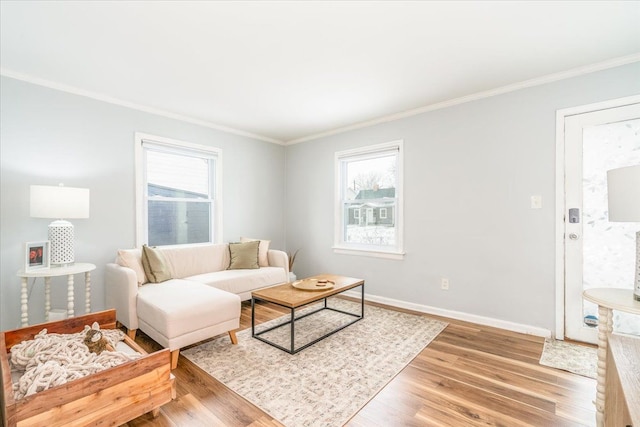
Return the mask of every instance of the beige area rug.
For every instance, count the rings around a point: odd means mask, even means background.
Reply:
[[[319,427],[342,426],[388,383],[446,327],[446,323],[423,317],[365,305],[365,318],[292,356],[252,337],[250,328],[237,333],[239,345],[230,345],[229,337],[221,337],[180,353],[214,377],[288,427]],[[347,323],[354,318],[339,313],[326,310],[296,321],[296,342],[306,343],[326,329],[331,330],[337,325]],[[361,304],[339,299],[329,299],[329,306],[358,313]],[[289,326],[270,331],[268,338],[286,345],[290,341]],[[257,326],[258,331],[289,318],[285,316]]]
[[[597,378],[597,348],[580,345],[558,340],[546,339],[539,364],[567,371],[591,378]]]

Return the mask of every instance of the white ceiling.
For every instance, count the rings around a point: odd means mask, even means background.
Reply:
[[[640,1],[428,2],[187,2],[115,1],[109,2],[1,1],[0,6],[0,65],[2,74],[144,109],[162,112],[218,128],[227,128],[275,142],[295,142],[403,113],[407,114],[497,89],[544,81],[589,70],[640,60]]]

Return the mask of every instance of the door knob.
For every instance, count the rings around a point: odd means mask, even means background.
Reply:
[[[580,237],[575,233],[571,233],[570,235],[569,233],[569,238],[572,240],[576,240]]]

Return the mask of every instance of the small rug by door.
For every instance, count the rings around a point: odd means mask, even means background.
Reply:
[[[565,342],[560,340],[545,339],[544,347],[539,364],[567,371],[591,378],[597,378],[597,348]]]
[[[446,327],[446,323],[424,317],[365,305],[365,318],[294,355],[289,354],[251,337],[250,328],[237,333],[239,345],[231,345],[228,337],[221,337],[181,352],[186,357],[222,383],[288,427],[325,427],[342,426],[388,383]],[[343,314],[325,310],[296,322],[296,342],[308,342],[325,329],[330,330],[353,319]],[[360,304],[335,298],[330,300],[328,305],[359,314]],[[268,339],[286,344],[290,338],[289,327],[283,327],[270,332]],[[289,317],[285,316],[257,326],[257,331],[278,323]]]

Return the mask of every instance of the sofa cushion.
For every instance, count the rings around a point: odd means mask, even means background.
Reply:
[[[143,267],[141,258],[142,254],[141,249],[130,249],[126,250],[118,250],[116,259],[115,261],[118,265],[132,269],[135,273],[137,278],[137,282],[139,286],[140,286],[148,281]]]
[[[213,325],[240,317],[240,299],[237,295],[197,282],[178,279],[173,279],[160,283],[139,288],[137,303],[137,309],[138,317],[148,324],[153,325],[156,330],[167,337],[176,337]]]
[[[227,244],[203,244],[165,247],[159,248],[165,257],[173,278],[183,278],[199,274],[224,270],[229,266],[229,250]]]
[[[142,253],[142,264],[147,277],[150,282],[155,283],[163,282],[172,278],[170,270],[161,251],[147,246],[143,244]]]
[[[241,243],[255,241],[259,241],[258,256],[258,263],[260,267],[269,267],[268,257],[268,253],[270,242],[270,240],[263,240],[245,237],[241,237],[240,240]]]
[[[279,267],[265,267],[260,269],[240,270],[229,270],[192,276],[184,279],[206,284],[235,294],[240,294],[268,286],[283,283],[287,281],[285,271]]]
[[[228,268],[229,270],[238,269],[258,269],[259,267],[258,259],[259,241],[250,241],[252,242],[238,243],[229,243],[230,263]]]

